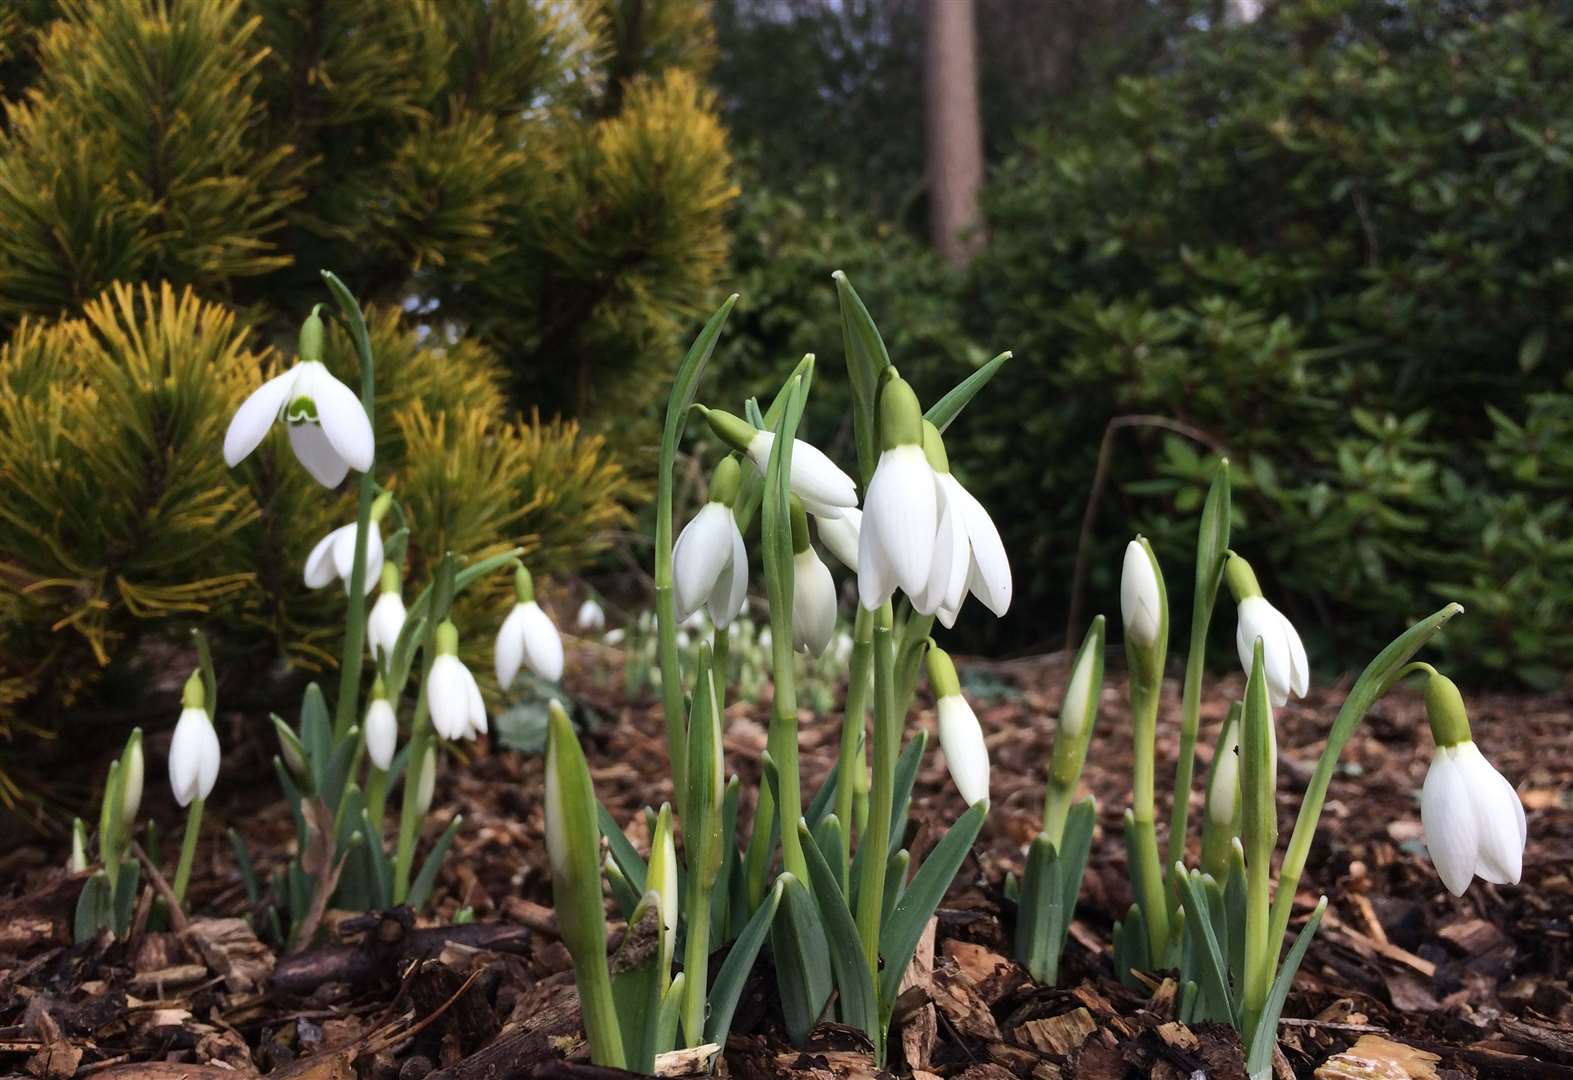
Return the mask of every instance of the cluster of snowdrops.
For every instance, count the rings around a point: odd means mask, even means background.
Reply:
[[[575,729],[558,701],[551,702],[543,798],[557,921],[573,960],[592,1060],[647,1071],[666,1050],[724,1045],[742,988],[768,946],[787,1034],[800,1041],[827,1016],[861,1030],[883,1065],[900,982],[926,925],[967,855],[989,810],[989,763],[985,739],[935,627],[950,628],[969,596],[998,616],[1011,605],[1011,566],[990,515],[951,470],[943,434],[1010,359],[1002,353],[926,409],[890,361],[874,323],[844,275],[836,274],[857,455],[849,473],[799,434],[817,365],[804,356],[766,408],[753,399],[734,412],[695,401],[735,296],[711,317],[679,367],[668,401],[660,453],[655,545],[655,665],[665,714],[673,803],[648,809],[651,847],[642,855],[596,798]],[[1226,1021],[1239,1029],[1251,1075],[1267,1075],[1284,998],[1327,902],[1295,921],[1293,901],[1338,755],[1369,707],[1400,678],[1421,675],[1436,752],[1420,798],[1427,845],[1445,886],[1461,895],[1473,877],[1516,883],[1525,843],[1525,814],[1514,789],[1475,749],[1462,699],[1452,681],[1413,657],[1461,609],[1453,603],[1412,625],[1367,665],[1333,721],[1273,882],[1278,826],[1274,709],[1308,690],[1307,656],[1292,624],[1265,598],[1249,563],[1231,548],[1229,463],[1219,461],[1201,516],[1171,820],[1161,856],[1155,819],[1155,722],[1171,624],[1163,573],[1141,536],[1127,547],[1119,595],[1134,740],[1132,794],[1123,820],[1134,905],[1114,929],[1113,958],[1118,975],[1177,968],[1181,1019]],[[483,575],[512,571],[518,601],[496,633],[496,678],[506,690],[524,666],[550,684],[562,677],[563,644],[515,551],[467,562],[450,553],[408,605],[400,572],[408,530],[392,493],[378,490],[371,419],[375,367],[358,305],[335,276],[324,274],[362,361],[359,396],[321,364],[322,321],[315,310],[302,329],[298,364],[264,383],[236,412],[222,452],[237,467],[279,425],[301,463],[328,489],[359,472],[358,520],[326,536],[306,560],[306,583],[347,589],[346,629],[336,708],[312,685],[295,726],[273,717],[281,747],[274,769],[295,813],[300,854],[262,883],[239,836],[230,834],[253,904],[282,942],[312,932],[314,910],[425,903],[459,818],[431,846],[418,872],[413,859],[443,747],[487,732],[486,706],[448,615],[456,596]],[[1006,892],[1017,904],[1015,952],[1037,980],[1055,982],[1090,845],[1097,808],[1078,789],[1104,683],[1104,617],[1096,617],[1074,658],[1045,775],[1042,827]],[[761,788],[746,800],[722,753],[734,623],[744,609],[758,556],[770,628],[759,635],[774,681]],[[131,857],[143,769],[139,732],[111,771],[98,829],[99,865],[78,909],[79,934],[126,927],[142,860]],[[219,775],[215,677],[199,633],[200,666],[188,682],[168,761],[172,789],[190,813],[168,903],[183,904],[203,805]],[[1208,625],[1225,583],[1237,604],[1237,650],[1248,681],[1219,735],[1206,781],[1198,860],[1187,848]],[[919,679],[926,671],[948,772],[969,807],[916,867],[903,844],[912,785],[928,739],[907,725]],[[806,801],[798,772],[796,655],[807,653],[846,675],[838,761],[828,780]],[[700,423],[721,450],[705,503],[673,543],[673,469],[680,439]],[[838,630],[838,587],[814,539],[857,581],[850,637]],[[383,816],[394,784],[403,794],[391,851]],[[607,897],[628,929],[608,956]],[[73,862],[86,868],[88,829],[78,821]],[[587,603],[579,623],[599,631],[601,610]],[[739,805],[755,807],[743,830]]]

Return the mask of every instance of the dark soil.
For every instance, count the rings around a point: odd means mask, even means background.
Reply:
[[[223,829],[236,826],[255,852],[282,858],[294,830],[270,783],[264,727],[254,718],[227,718],[225,771],[207,817],[186,936],[135,930],[128,940],[70,944],[70,917],[82,880],[63,873],[63,845],[25,844],[0,861],[0,1069],[55,1080],[76,1075],[394,1077],[608,1076],[586,1065],[567,953],[553,935],[542,828],[540,758],[493,751],[448,769],[426,827],[428,842],[459,812],[466,818],[428,913],[330,917],[312,950],[285,959],[256,944],[241,921],[250,913]],[[1298,923],[1324,892],[1331,904],[1284,1014],[1278,1075],[1334,1077],[1573,1077],[1573,989],[1569,977],[1573,900],[1573,703],[1565,696],[1472,695],[1473,729],[1484,752],[1518,788],[1528,813],[1529,841],[1520,887],[1475,883],[1461,900],[1446,893],[1423,852],[1417,798],[1430,753],[1419,696],[1399,689],[1377,705],[1345,750],[1297,901]],[[891,1069],[900,1075],[991,1078],[1244,1076],[1239,1047],[1228,1029],[1174,1023],[1172,980],[1135,993],[1114,980],[1107,943],[1113,921],[1130,905],[1119,822],[1128,796],[1130,749],[1123,679],[1112,670],[1084,783],[1099,799],[1100,819],[1060,988],[1036,987],[1009,958],[1013,913],[1002,889],[1039,825],[1042,775],[1064,679],[1062,657],[964,670],[968,683],[991,690],[977,701],[993,758],[993,809],[974,856],[963,868],[912,971]],[[582,674],[568,686],[604,718],[585,737],[597,791],[638,845],[646,841],[640,809],[670,797],[659,708],[652,702],[625,703],[606,687],[617,679]],[[786,1045],[764,963],[740,1009],[721,1069],[740,1077],[874,1075],[858,1034],[824,1024],[806,1049]],[[1298,800],[1346,687],[1323,688],[1279,714],[1281,832],[1286,841]],[[963,808],[934,749],[918,775],[909,840],[915,863]],[[728,711],[728,765],[752,783],[764,740],[765,707],[735,703]],[[815,791],[837,751],[834,720],[801,717],[804,791]],[[1197,775],[1204,769],[1236,679],[1209,686]],[[1160,794],[1176,753],[1177,684],[1169,687],[1159,733]],[[168,735],[151,740],[149,809],[170,827],[180,818],[154,797]],[[933,714],[922,701],[911,722],[932,730]],[[450,927],[461,908],[472,909],[476,923]]]

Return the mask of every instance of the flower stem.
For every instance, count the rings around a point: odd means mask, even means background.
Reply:
[[[181,850],[172,888],[176,901],[183,907],[193,867],[196,849],[205,802],[202,798],[195,798],[188,807],[188,815]]]
[[[707,999],[710,932],[710,889],[692,869],[688,876],[689,900],[686,915],[686,934],[684,947],[683,970],[685,979],[682,1023],[685,1046],[694,1047],[705,1043],[704,1030]]]
[[[1164,867],[1170,868],[1185,857],[1191,790],[1194,780],[1195,749],[1198,737],[1201,687],[1204,673],[1205,647],[1211,610],[1201,608],[1198,600],[1198,608],[1193,614],[1190,648],[1187,657],[1182,696],[1182,709],[1168,844]]]
[[[667,744],[673,787],[674,805],[686,805],[686,719],[684,710],[682,674],[676,641],[677,625],[675,593],[672,581],[670,542],[664,544],[657,538],[656,605],[658,632],[658,660],[661,673]],[[664,508],[664,518],[658,513],[658,526],[664,519],[670,533],[670,505]]]
[[[428,626],[426,646],[423,650],[423,676],[412,723],[412,730],[403,777],[403,793],[395,859],[393,899],[395,905],[402,904],[408,895],[414,852],[414,843],[420,827],[418,802],[421,776],[431,732],[425,690],[434,657],[432,642],[434,631]]]
[[[1133,736],[1133,789],[1132,802],[1134,853],[1142,865],[1131,867],[1130,872],[1147,927],[1151,961],[1156,965],[1163,965],[1168,945],[1168,910],[1156,841],[1154,795],[1156,718],[1159,701],[1159,680],[1148,681],[1133,670],[1130,688]]]
[[[851,850],[854,809],[854,797],[858,784],[857,771],[864,761],[860,750],[866,734],[866,709],[873,644],[872,635],[872,614],[859,605],[852,635],[854,639],[840,745],[836,794],[836,814],[841,823],[841,863],[844,875],[843,890],[850,896]]]
[[[873,630],[874,676],[874,731],[871,749],[873,775],[867,829],[858,840],[863,855],[856,924],[864,949],[866,962],[877,987],[880,975],[879,946],[890,832],[892,826],[894,775],[898,754],[901,723],[896,709],[895,648],[892,638],[890,607],[887,602],[878,613]]]
[[[369,771],[366,792],[366,808],[368,817],[378,837],[380,837],[385,811],[388,781],[388,772],[373,765]]]

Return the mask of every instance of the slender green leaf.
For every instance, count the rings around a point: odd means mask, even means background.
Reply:
[[[1327,898],[1323,896],[1291,948],[1274,980],[1247,1053],[1247,1071],[1252,1079],[1270,1077],[1279,1019],[1301,962],[1321,922],[1327,906]]]
[[[1231,996],[1228,978],[1226,954],[1214,931],[1211,910],[1203,891],[1200,871],[1193,870],[1187,873],[1179,863],[1171,873],[1180,891],[1187,918],[1186,924],[1190,932],[1186,935],[1197,947],[1197,954],[1199,982],[1207,994],[1222,1004],[1230,1017],[1236,1014],[1236,1006]]]
[[[709,1013],[705,1028],[707,1040],[725,1045],[736,1008],[759,951],[773,924],[780,906],[785,886],[784,876],[778,878],[774,886],[737,936],[711,987],[708,997]]]
[[[830,998],[832,987],[831,973],[824,960],[828,946],[818,908],[804,883],[785,871],[778,880],[784,881],[782,900],[771,930],[772,952],[775,962],[783,1016],[789,1039],[794,1045],[802,1045],[819,1021]]]
[[[409,891],[406,902],[412,909],[419,910],[425,905],[435,883],[437,873],[456,834],[463,821],[463,816],[457,814],[432,847]]]
[[[799,822],[799,832],[829,949],[829,958],[839,996],[839,1008],[842,1020],[865,1031],[876,1048],[883,1042],[873,981],[863,955],[862,945],[853,916],[840,889],[840,877],[827,861],[806,825]]]
[[[967,377],[926,411],[925,418],[943,433],[954,419],[978,392],[986,385],[1013,354],[1008,350],[996,356]]]
[[[893,1006],[901,980],[927,923],[935,911],[966,857],[987,815],[988,803],[981,799],[959,819],[933,849],[914,876],[904,895],[882,927],[880,935],[880,951],[886,964],[881,974],[880,998],[882,1010]]]

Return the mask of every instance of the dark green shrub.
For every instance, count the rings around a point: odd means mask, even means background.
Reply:
[[[1019,509],[1005,524],[1020,579],[1015,634],[1056,638],[1098,443],[1111,417],[1146,413],[1181,422],[1236,459],[1241,547],[1274,575],[1268,586],[1325,660],[1354,661],[1445,592],[1476,608],[1446,639],[1455,667],[1549,682],[1572,662],[1573,561],[1568,550],[1568,386],[1564,384],[1573,284],[1573,15],[1563,5],[1496,1],[1397,6],[1360,0],[1288,0],[1248,28],[1194,31],[1177,39],[1163,68],[1087,100],[1030,138],[993,180],[988,205],[993,245],[974,270],[972,326],[1018,354],[1010,392],[981,397],[964,429],[990,470],[970,479],[986,501]],[[1178,601],[1206,464],[1174,435],[1136,428],[1115,435],[1110,485],[1094,532],[1089,595],[1105,610],[1113,603],[1119,546],[1137,529],[1155,535]]]

